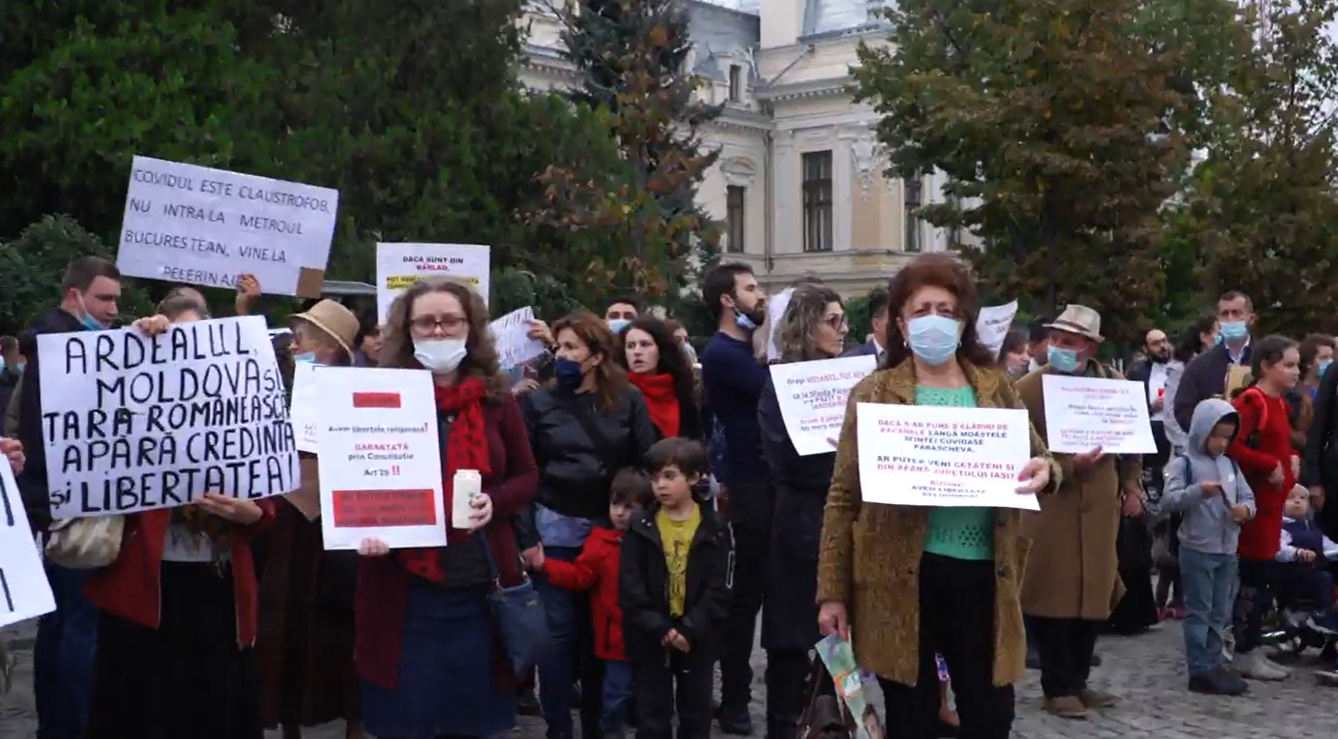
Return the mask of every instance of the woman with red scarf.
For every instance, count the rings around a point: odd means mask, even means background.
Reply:
[[[686,355],[664,322],[652,317],[641,317],[633,321],[621,331],[619,343],[619,361],[628,371],[628,381],[641,392],[652,421],[662,438],[680,437],[698,440],[702,438],[700,415],[695,400],[694,377]]]
[[[452,511],[452,485],[457,470],[478,470],[482,477],[483,493],[475,497],[468,530],[446,521],[447,547],[390,551],[384,541],[364,540],[356,600],[356,664],[361,681],[365,728],[380,739],[434,739],[441,736],[486,737],[515,727],[516,679],[507,666],[487,599],[491,582],[489,553],[504,587],[517,585],[524,579],[511,521],[529,505],[537,490],[538,474],[522,415],[501,371],[488,328],[488,312],[481,298],[468,288],[449,281],[423,281],[412,286],[391,306],[380,366],[429,370],[435,379],[445,511]]]

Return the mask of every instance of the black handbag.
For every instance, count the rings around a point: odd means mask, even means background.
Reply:
[[[855,723],[844,701],[834,694],[834,688],[831,677],[819,659],[815,659],[809,678],[810,695],[808,703],[799,721],[796,739],[851,739],[855,733]]]
[[[484,532],[480,531],[478,537],[484,551],[490,573],[489,606],[498,628],[504,652],[514,675],[524,675],[552,648],[552,640],[543,606],[530,578],[522,569],[523,581],[518,585],[507,587],[502,585],[498,568]]]

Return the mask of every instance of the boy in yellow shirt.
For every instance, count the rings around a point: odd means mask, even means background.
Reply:
[[[710,510],[702,508],[693,497],[693,487],[707,473],[707,456],[700,443],[680,438],[661,439],[648,450],[646,458],[656,502],[633,522],[622,542],[618,599],[623,613],[625,649],[635,674],[635,700],[638,716],[637,739],[669,739],[676,704],[678,709],[679,739],[709,739],[712,714],[713,665],[720,652],[719,636],[729,611],[733,573],[733,544],[727,525]]]

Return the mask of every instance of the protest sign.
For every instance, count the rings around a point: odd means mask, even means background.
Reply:
[[[0,627],[55,611],[54,597],[50,588],[13,473],[7,460],[0,458]],[[0,664],[1,673],[7,665]]]
[[[53,517],[60,518],[122,514],[191,504],[209,492],[250,501],[295,490],[299,482],[296,446],[283,383],[263,318],[254,316],[177,324],[161,335],[150,337],[134,329],[39,335],[43,435]]]
[[[315,374],[322,410],[318,425],[321,514],[324,545],[327,550],[356,549],[364,538],[377,538],[394,548],[445,546],[448,522],[444,511],[441,454],[439,444],[437,411],[431,374],[424,370],[368,368],[322,368]]]
[[[529,338],[530,322],[534,320],[533,308],[528,306],[516,310],[490,323],[489,327],[498,356],[499,366],[503,371],[521,365],[544,354],[547,350],[542,342]]]
[[[861,495],[864,502],[942,507],[977,506],[1040,510],[1036,495],[1017,494],[1018,475],[1030,459],[1030,425],[1026,411],[1018,409],[972,408],[861,403],[857,405],[857,426]]]
[[[317,298],[321,295],[338,206],[337,190],[139,156],[134,157],[116,262],[123,275],[234,289],[239,275],[254,274],[265,293]]]
[[[769,361],[774,361],[780,357],[779,348],[775,340],[779,325],[793,293],[794,288],[788,288],[769,299],[767,305],[767,357]]]
[[[976,323],[976,330],[980,343],[988,349],[997,360],[1018,309],[1018,302],[1015,300],[1005,305],[981,308]]]
[[[786,430],[797,453],[801,456],[833,452],[834,448],[828,440],[838,436],[843,422],[850,389],[859,381],[873,372],[876,365],[876,358],[873,354],[852,357],[771,365],[770,371]]]
[[[320,401],[315,379],[316,365],[304,362],[295,364],[292,386],[290,409],[290,416],[296,439],[296,447],[299,452],[317,453],[317,415],[319,411]]]
[[[480,295],[486,303],[489,299],[490,247],[485,245],[462,244],[395,243],[378,243],[377,248],[377,289],[380,323],[385,324],[394,298],[421,279],[444,278],[467,285]]]
[[[1125,380],[1047,374],[1042,377],[1047,441],[1050,451],[1060,453],[1085,453],[1099,447],[1107,454],[1153,454],[1157,451],[1151,428],[1143,383]]]

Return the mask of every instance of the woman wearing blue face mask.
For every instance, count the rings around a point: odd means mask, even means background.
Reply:
[[[962,726],[979,739],[1007,739],[1014,717],[1013,684],[1025,674],[1026,647],[1018,595],[1029,542],[1020,535],[1020,510],[971,507],[936,508],[863,503],[859,470],[860,452],[856,433],[858,403],[883,403],[984,408],[1023,408],[1013,386],[974,332],[980,304],[972,277],[960,263],[946,254],[925,254],[900,271],[889,286],[890,300],[884,367],[855,386],[850,394],[826,501],[817,572],[818,623],[823,633],[849,635],[858,646],[860,666],[880,676],[889,715],[897,717],[899,736],[921,739],[937,736],[941,708],[936,653],[946,662]],[[1018,494],[1050,493],[1058,486],[1060,475],[1039,434],[1030,431],[1030,460],[1019,459]]]
[[[560,320],[552,326],[557,345],[552,383],[520,397],[540,477],[534,518],[546,560],[574,561],[595,522],[603,520],[608,514],[609,487],[614,474],[623,467],[641,467],[645,452],[658,438],[646,405],[615,359],[615,337],[604,320],[584,310]],[[573,707],[572,679],[576,666],[581,666],[583,732],[587,737],[600,738],[601,663],[594,658],[587,595],[552,586],[542,575],[535,575],[555,644],[549,655],[538,666],[540,702],[551,739],[571,739],[573,730],[571,711]]]
[[[309,502],[318,498],[319,475],[316,455],[302,453],[300,490],[277,501],[274,524],[259,541],[264,553],[259,592],[260,612],[256,662],[262,688],[260,692],[261,715],[266,728],[282,727],[284,739],[297,739],[303,727],[344,719],[349,739],[363,737],[358,688],[353,662],[354,629],[353,598],[358,566],[356,552],[324,552],[320,522]],[[360,326],[357,317],[342,304],[327,299],[292,317],[290,350],[293,362],[327,366],[349,366],[354,342]]]

